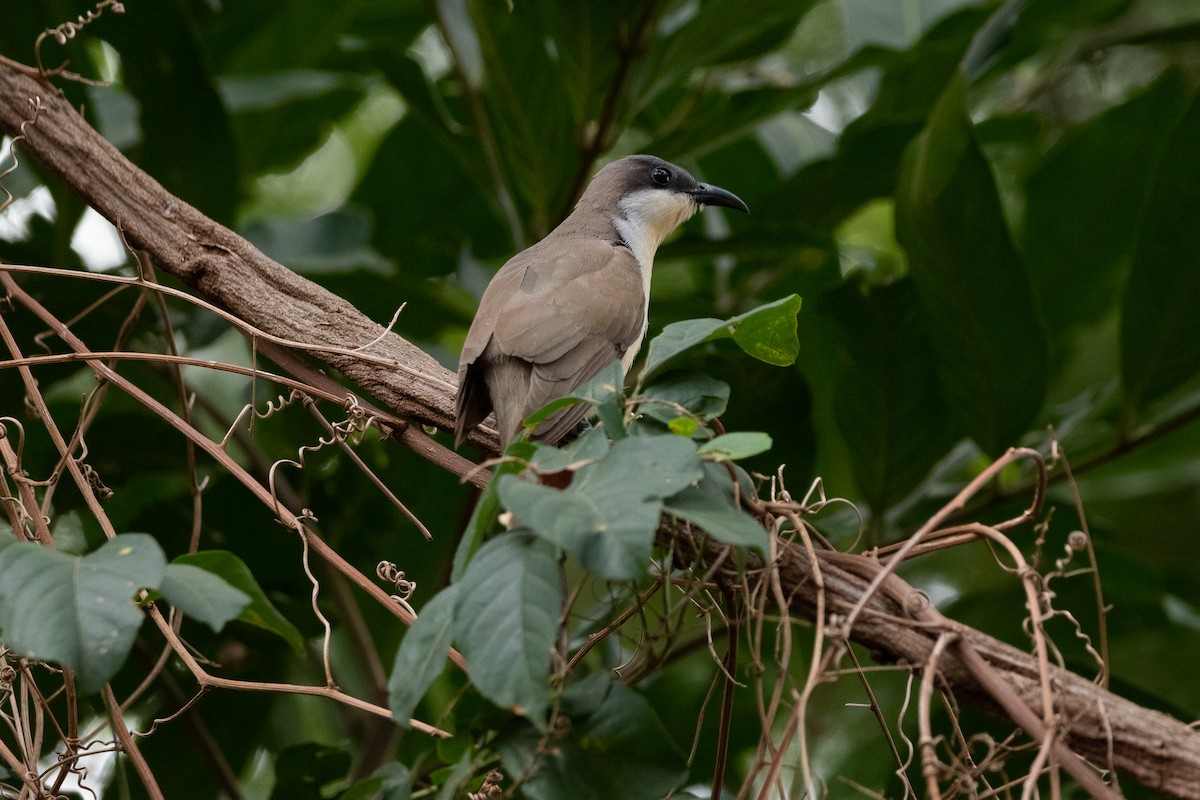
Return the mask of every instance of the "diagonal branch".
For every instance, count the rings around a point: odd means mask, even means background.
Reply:
[[[31,116],[31,100],[40,97],[41,109],[37,124],[28,126],[22,148],[122,230],[131,243],[148,251],[157,265],[195,287],[209,299],[272,336],[340,348],[374,341],[384,330],[341,299],[291,272],[169,193],[106,142],[48,84],[0,60],[0,127],[12,137]],[[821,602],[831,615],[858,614],[854,625],[840,634],[870,650],[878,661],[928,664],[941,634],[950,630],[960,642],[937,659],[940,677],[960,696],[989,711],[1009,716],[1001,708],[1014,699],[1037,719],[1043,700],[1041,672],[1035,658],[983,633],[926,613],[931,609],[916,590],[894,575],[882,575],[879,560],[818,550],[815,559],[800,546],[781,544],[777,565],[779,580],[793,612],[816,619]],[[1149,787],[1179,797],[1200,799],[1200,733],[1163,714],[1139,706],[1063,669],[1049,668],[1061,725],[1062,744],[1095,763],[1112,763]],[[339,370],[387,406],[414,420],[447,428],[453,418],[452,375],[417,347],[389,333],[369,350],[399,365],[392,370],[342,352],[325,351],[310,354]],[[672,544],[685,562],[713,565],[719,579],[738,583],[746,578],[734,565],[721,565],[727,550],[709,545],[689,531],[664,527],[659,539]],[[474,443],[494,451],[495,439],[479,434]],[[818,564],[824,594],[817,587]],[[457,463],[446,467],[461,475]],[[748,569],[764,568],[752,560]]]
[[[345,300],[304,279],[261,253],[245,239],[210,219],[171,193],[131,162],[87,124],[55,87],[6,62],[0,62],[0,128],[16,136],[24,126],[25,137],[20,146],[112,223],[133,247],[148,251],[157,266],[201,291],[206,297],[243,320],[273,336],[339,350],[369,345],[364,352],[392,363],[394,369],[382,369],[344,352],[325,351],[312,354],[345,375],[388,407],[413,420],[447,429],[452,427],[454,400],[441,386],[455,384],[455,377],[428,354],[364,316]],[[494,450],[495,440],[480,432],[471,441]]]

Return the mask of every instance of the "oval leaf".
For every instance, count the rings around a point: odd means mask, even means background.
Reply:
[[[433,682],[443,671],[454,634],[454,612],[460,585],[455,584],[445,588],[427,602],[417,618],[402,639],[394,661],[389,681],[389,706],[398,725],[406,728],[417,704]]]
[[[796,317],[801,305],[801,298],[795,294],[725,320],[707,318],[678,322],[667,325],[661,334],[651,341],[643,374],[643,378],[651,375],[672,358],[702,343],[731,337],[744,351],[758,359],[777,366],[787,366],[794,363],[799,351],[799,343],[796,330]]]
[[[169,603],[188,615],[199,619],[215,631],[221,630],[228,621],[237,617],[250,602],[250,596],[234,587],[217,575],[198,567],[185,564],[173,563],[166,566],[159,590]]]
[[[996,185],[965,108],[965,92],[960,78],[952,83],[939,102],[928,125],[907,153],[897,198],[897,236],[909,255],[911,273],[924,309],[923,322],[929,332],[939,372],[951,404],[965,430],[988,452],[996,453],[1013,444],[1026,431],[1041,406],[1046,387],[1047,347],[1022,261],[1012,243],[1001,207]]]
[[[0,625],[7,645],[23,657],[54,661],[72,669],[85,692],[97,691],[123,664],[144,616],[133,600],[138,589],[158,589],[167,563],[158,543],[150,535],[130,533],[117,536],[86,556],[73,556],[29,542],[12,542],[3,546],[0,562]]]
[[[541,537],[577,555],[586,570],[613,580],[633,579],[645,573],[662,509],[662,499],[676,494],[702,476],[694,443],[677,435],[635,436],[616,442],[603,458],[578,470],[570,485],[563,491],[505,475],[499,483],[500,499],[516,517]]]
[[[715,461],[737,460],[750,457],[765,452],[772,447],[772,439],[768,434],[760,432],[736,432],[718,436],[702,445],[699,449],[699,455],[703,456]]]
[[[481,693],[500,707],[517,706],[532,720],[541,721],[549,702],[549,676],[552,651],[557,634],[561,600],[558,570],[558,549],[528,532],[511,531],[485,543],[471,561],[462,579],[454,612],[455,640],[470,666],[470,677]]]
[[[1200,316],[1195,305],[1200,294],[1200,228],[1195,221],[1195,210],[1200,202],[1200,187],[1194,179],[1200,167],[1200,152],[1195,145],[1200,137],[1200,94],[1196,95],[1171,137],[1161,159],[1159,172],[1153,185],[1122,301],[1121,338],[1121,365],[1127,405],[1131,411],[1141,410],[1147,402],[1184,384],[1200,370]]]
[[[244,562],[231,552],[220,550],[211,550],[179,556],[172,561],[172,565],[186,565],[198,568],[217,576],[227,584],[245,594],[250,599],[236,615],[237,620],[276,634],[285,640],[297,654],[303,654],[303,636],[297,628],[273,606]]]

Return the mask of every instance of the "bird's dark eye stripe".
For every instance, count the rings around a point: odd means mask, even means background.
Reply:
[[[665,186],[669,184],[672,176],[669,170],[661,166],[659,167],[655,167],[651,170],[650,175],[651,179],[659,186]]]

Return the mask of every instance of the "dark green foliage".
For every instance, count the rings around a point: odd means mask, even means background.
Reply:
[[[108,680],[119,700],[131,695],[158,660],[164,639],[131,598],[142,588],[159,607],[187,612],[181,635],[215,675],[238,680],[326,687],[324,615],[333,682],[377,713],[292,694],[213,689],[140,743],[168,798],[209,798],[242,781],[273,797],[460,797],[480,790],[495,769],[525,797],[656,798],[713,781],[726,636],[721,589],[688,583],[688,564],[654,546],[663,515],[729,545],[732,564],[771,550],[761,524],[737,499],[754,485],[795,498],[846,497],[810,519],[836,547],[893,542],[914,531],[996,455],[1021,443],[1049,452],[1052,427],[1077,477],[1053,472],[1044,545],[1024,526],[1012,538],[1043,574],[1052,569],[1081,502],[1100,566],[1112,684],[1122,694],[1185,719],[1200,715],[1195,681],[1200,463],[1200,14],[1192,3],[1154,0],[753,0],[562,2],[558,0],[229,0],[129,0],[61,44],[45,39],[41,59],[113,86],[55,83],[137,165],[178,195],[383,323],[405,302],[394,329],[453,367],[478,298],[495,268],[555,225],[604,161],[634,151],[658,153],[747,199],[750,216],[708,209],[659,250],[647,340],[628,387],[614,368],[576,393],[597,408],[593,429],[560,450],[518,441],[482,493],[372,428],[349,436],[350,445],[433,535],[431,543],[336,446],[315,447],[328,431],[298,400],[250,425],[238,413],[288,390],[199,366],[220,360],[279,371],[209,311],[128,288],[96,304],[108,288],[77,276],[12,274],[94,351],[180,352],[199,361],[180,374],[155,361],[114,361],[115,369],[195,425],[242,465],[362,575],[389,560],[415,585],[413,628],[329,567],[219,462],[190,450],[176,429],[73,359],[36,363],[31,374],[65,440],[89,417],[71,454],[111,496],[100,506],[117,530],[147,532],[110,543],[27,396],[31,390],[12,359],[66,350],[26,308],[0,297],[1,318],[22,350],[0,352],[0,432],[5,437],[0,526],[37,527],[11,494],[26,485],[48,518],[59,552],[4,540],[0,548],[0,640],[75,670],[85,728],[105,712],[95,692]],[[859,684],[849,680],[817,688],[807,722],[814,769],[836,797],[853,781],[889,798],[904,792]],[[958,620],[1028,649],[1019,588],[981,545],[919,558],[902,575]],[[86,207],[25,157],[0,183],[21,198],[45,184],[57,210],[0,240],[0,263],[82,268],[71,241]],[[0,54],[32,63],[38,32],[88,12],[85,0],[35,0],[0,21]],[[763,723],[751,690],[737,688],[730,716],[727,791],[751,779]],[[196,681],[172,658],[127,711],[144,730],[192,701]],[[1027,502],[1031,471],[1015,466],[982,491],[966,515],[987,522],[1014,516]],[[1089,577],[1055,578],[1056,599],[1098,647],[1097,597]],[[904,674],[870,673],[884,715],[895,725],[905,698]],[[1098,671],[1074,630],[1052,631],[1073,670]],[[812,633],[792,628],[791,687],[803,683]],[[393,726],[383,708],[452,733],[448,741]],[[131,771],[96,791],[103,797],[144,796]],[[746,685],[775,673],[744,655],[733,677]],[[964,708],[963,730],[1011,731]],[[527,464],[540,476],[574,474],[565,490],[520,475]],[[783,646],[773,628],[758,643],[769,656]],[[469,674],[447,663],[451,646],[468,657]],[[321,401],[326,419],[344,420],[346,410]],[[598,637],[624,611],[624,627]]]

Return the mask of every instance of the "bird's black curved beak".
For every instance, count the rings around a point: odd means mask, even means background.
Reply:
[[[745,213],[749,213],[748,207],[744,201],[731,192],[722,188],[703,183],[699,183],[696,188],[688,192],[697,203],[706,205],[727,207],[741,211]]]

